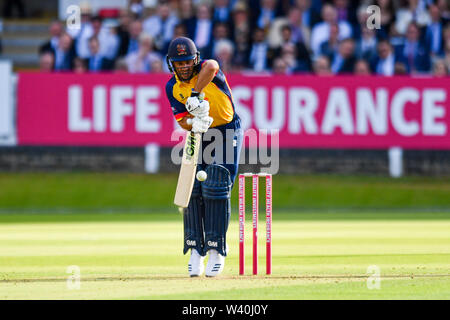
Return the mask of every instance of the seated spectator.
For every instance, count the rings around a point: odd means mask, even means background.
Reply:
[[[382,40],[378,43],[377,50],[377,55],[372,62],[372,69],[377,75],[390,76],[394,75],[394,69],[396,61],[396,58],[391,45],[388,40]]]
[[[172,39],[175,26],[179,23],[178,17],[171,10],[167,2],[162,2],[158,4],[158,5],[156,14],[152,15],[143,21],[143,32],[151,36],[154,40],[154,44],[156,49],[161,52]]]
[[[354,70],[353,74],[359,76],[364,76],[371,75],[370,65],[369,64],[366,60],[362,59],[358,59],[360,60],[357,60],[354,66]]]
[[[74,73],[81,74],[87,73],[88,71],[87,65],[86,64],[86,60],[83,59],[79,57],[76,57],[74,60],[74,65],[73,69]]]
[[[311,37],[311,48],[315,56],[320,54],[320,46],[324,41],[328,40],[330,33],[330,25],[334,23],[338,23],[339,27],[339,40],[352,37],[352,29],[349,23],[344,21],[337,22],[337,11],[332,5],[328,4],[324,4],[322,8],[322,14],[323,22],[316,24],[312,30]]]
[[[204,50],[204,54],[202,57],[206,59],[212,58],[216,49],[215,48],[218,42],[220,42],[223,40],[227,40],[229,37],[229,32],[228,25],[224,23],[219,22],[214,25],[213,33],[213,37],[210,42],[210,44],[207,49]]]
[[[142,22],[139,20],[135,20],[130,23],[129,28],[129,36],[127,40],[120,45],[119,52],[120,52],[119,56],[125,56],[132,53],[137,52],[139,48],[139,38],[141,34],[143,29],[142,26]]]
[[[69,28],[65,31],[74,39],[76,55],[84,59],[88,57],[89,55],[88,39],[93,35],[91,20],[92,16],[92,9],[89,2],[84,2],[80,4],[81,16],[81,26],[79,29],[75,28]]]
[[[444,37],[444,20],[441,16],[438,6],[432,3],[429,7],[429,12],[431,19],[431,23],[426,27],[425,32],[425,41],[428,51],[434,56],[442,55],[443,51]]]
[[[233,56],[234,52],[234,47],[233,43],[229,40],[225,39],[220,39],[222,40],[218,40],[214,47],[213,58],[218,61],[220,67],[223,72],[226,73],[231,72],[233,68],[232,63]]]
[[[273,58],[283,56],[283,50],[289,50],[289,58],[284,58],[285,60],[293,58],[295,62],[288,63],[290,68],[289,72],[306,72],[311,71],[312,67],[309,53],[304,43],[302,42],[296,42],[292,41],[292,30],[290,25],[285,24],[281,29],[281,45],[269,51],[269,64],[272,65]],[[294,56],[290,57],[291,50]],[[287,46],[288,43],[292,46]]]
[[[333,75],[330,68],[330,62],[327,56],[320,56],[315,59],[315,60],[313,64],[313,70],[315,75],[322,76],[329,76]]]
[[[49,51],[44,51],[40,54],[39,61],[39,66],[40,72],[45,73],[52,72],[54,69],[54,54]]]
[[[113,33],[111,29],[103,25],[102,17],[96,16],[92,18],[91,23],[93,32],[91,38],[95,36],[98,40],[100,45],[100,54],[110,60],[115,60],[117,56],[120,43],[119,42],[119,38],[117,34]]]
[[[249,62],[251,70],[258,72],[266,71],[268,66],[267,65],[267,60],[268,46],[267,42],[265,38],[265,33],[263,29],[257,28],[253,34],[253,43],[250,50]]]
[[[339,24],[335,23],[330,24],[329,38],[320,45],[320,55],[324,55],[330,57],[337,53],[339,46]]]
[[[129,8],[130,12],[132,12],[136,18],[141,18],[144,10],[144,7],[142,3],[142,0],[129,0]]]
[[[302,24],[310,30],[318,23],[319,23],[321,19],[320,17],[320,13],[314,9],[311,5],[311,0],[295,0],[295,6],[299,9],[300,9],[302,16]],[[316,3],[321,1],[313,1],[316,2]]]
[[[275,18],[277,13],[276,10],[276,6],[277,2],[274,0],[261,0],[260,3],[260,9],[257,15],[256,20],[256,27],[263,29],[269,28]]]
[[[233,62],[234,66],[240,68],[244,68],[248,66],[248,62],[251,43],[250,23],[248,17],[249,17],[248,8],[244,2],[240,1],[233,7],[232,16],[232,21],[231,38],[235,46],[235,50]]]
[[[433,63],[432,73],[434,77],[447,77],[449,74],[449,69],[445,63],[446,62],[442,59],[435,59]]]
[[[431,64],[429,52],[426,50],[426,46],[420,41],[420,32],[419,28],[416,23],[412,23],[407,27],[406,38],[404,44],[395,46],[395,54],[398,60],[406,62],[406,66],[409,73],[426,72],[430,72]]]
[[[61,22],[57,20],[51,23],[49,27],[49,31],[50,37],[49,41],[40,46],[39,51],[39,53],[48,52],[54,52],[57,50],[59,42],[59,38],[60,38],[63,32],[63,26]]]
[[[151,62],[150,69],[152,73],[163,73],[165,72],[163,66],[163,64],[162,60],[154,60]]]
[[[228,24],[231,20],[230,0],[214,0],[214,7],[212,19],[214,24],[217,23],[223,23]]]
[[[280,17],[274,20],[269,30],[268,37],[268,42],[271,48],[280,47],[282,43],[281,32],[282,34],[282,28],[287,25],[290,29],[291,41],[295,43],[302,43],[309,51],[310,35],[310,29],[304,26],[301,21],[302,17],[301,11],[298,8],[294,7],[289,11],[287,18],[283,17]]]
[[[130,53],[126,58],[129,73],[146,73],[151,72],[151,65],[155,60],[162,61],[162,57],[156,52],[154,52],[153,39],[150,35],[143,33],[139,39],[139,48],[137,52]]]
[[[128,66],[126,61],[124,58],[120,58],[116,60],[114,67],[114,72],[117,73],[128,73]]]
[[[335,74],[346,74],[353,73],[354,67],[355,62],[356,64],[356,58],[354,53],[355,47],[353,39],[343,39],[345,40],[340,41],[339,48],[337,53],[330,57],[331,67],[331,71]]]
[[[89,45],[90,55],[85,61],[89,72],[95,72],[108,71],[112,69],[113,62],[109,59],[102,55],[100,51],[100,43],[97,37],[95,36],[89,39]]]
[[[290,74],[289,70],[288,69],[288,64],[280,57],[278,58],[276,58],[273,63],[273,67],[272,70],[273,74],[278,75],[286,75]]]
[[[117,28],[117,33],[119,41],[119,45],[117,57],[122,57],[126,55],[128,47],[127,46],[129,43],[130,39],[129,28],[130,30],[130,25],[132,21],[132,16],[131,12],[126,9],[121,9],[119,15],[119,25]]]
[[[431,20],[429,15],[426,9],[425,1],[413,0],[408,0],[405,4],[396,11],[396,18],[395,27],[398,33],[405,35],[407,31],[409,25],[413,22],[422,27],[430,24]]]
[[[395,63],[394,68],[394,75],[408,75],[408,72],[406,64],[403,62],[401,62],[399,61]]]
[[[369,61],[373,60],[376,56],[377,52],[377,44],[376,33],[374,29],[369,29],[366,24],[363,24],[360,31],[361,35],[360,39],[356,42],[356,46],[355,51],[357,57]]]
[[[71,71],[73,67],[73,60],[75,56],[72,49],[72,38],[67,33],[63,33],[59,39],[58,47],[55,51],[55,55],[54,71]]]
[[[209,48],[212,35],[212,31],[213,25],[211,17],[210,8],[206,3],[202,3],[198,5],[196,13],[196,17],[186,21],[187,26],[188,36],[194,41],[197,46],[197,48],[201,54],[201,56],[205,56]]]

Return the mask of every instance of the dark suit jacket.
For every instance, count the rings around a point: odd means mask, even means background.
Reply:
[[[97,71],[110,71],[114,69],[114,63],[112,60],[102,57],[100,63],[100,70]],[[85,59],[84,62],[86,66],[89,71],[92,71],[90,63],[92,58],[87,58],[89,59]]]
[[[429,52],[426,47],[424,43],[419,43],[418,49],[415,53],[412,64],[404,54],[404,50],[405,46],[404,44],[394,46],[394,52],[397,60],[405,62],[408,72],[411,72],[412,68],[420,72],[426,72],[430,71],[431,67],[431,61]]]

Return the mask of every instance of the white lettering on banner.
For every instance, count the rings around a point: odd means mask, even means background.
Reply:
[[[289,90],[289,113],[288,120],[289,118],[288,131],[292,134],[297,134],[301,132],[302,124],[303,124],[305,132],[309,134],[316,134],[318,131],[318,127],[314,115],[318,107],[318,97],[314,90],[304,87],[294,87]]]
[[[422,109],[422,121],[423,131],[424,135],[429,135],[444,136],[447,132],[446,128],[445,123],[437,123],[435,118],[443,118],[445,115],[445,106],[437,105],[438,101],[439,103],[445,102],[446,98],[446,91],[442,89],[425,89],[423,94]]]
[[[125,130],[125,117],[132,116],[135,111],[135,126],[136,132],[142,133],[155,132],[160,132],[162,125],[160,119],[150,118],[160,113],[160,108],[159,104],[153,101],[159,98],[161,93],[157,86],[143,86],[139,87],[135,90],[132,86],[113,86],[108,93],[107,87],[101,85],[93,87],[93,96],[92,117],[87,115],[83,115],[83,90],[81,86],[77,85],[69,86],[68,93],[68,129],[72,132],[107,132],[108,103],[107,98],[109,92],[110,96],[110,127],[112,132],[121,132]]]
[[[148,118],[150,116],[158,114],[159,110],[159,105],[156,103],[150,101],[150,99],[155,99],[159,97],[160,93],[159,88],[147,86],[143,86],[138,88],[136,94],[137,95],[136,102],[137,107],[136,116],[136,131],[141,133],[150,132],[158,132],[161,127],[161,123],[157,120]]]
[[[94,130],[97,132],[106,132],[107,120],[106,102],[107,96],[106,87],[102,86],[98,86],[94,88],[94,105],[93,109],[94,111],[93,122]]]
[[[83,118],[82,113],[82,90],[81,86],[75,85],[69,87],[68,102],[68,121],[69,131],[74,132],[87,132],[91,131],[91,123],[89,119]]]
[[[447,97],[445,89],[425,89],[421,92],[414,88],[402,88],[392,94],[391,101],[389,101],[389,91],[385,88],[372,89],[363,87],[355,89],[355,107],[352,111],[347,89],[340,87],[331,88],[328,95],[322,98],[327,100],[321,125],[317,115],[319,104],[319,98],[316,91],[308,87],[290,87],[288,93],[288,107],[286,112],[285,88],[277,87],[270,89],[260,86],[253,89],[243,85],[232,88],[237,111],[242,120],[244,131],[254,125],[258,129],[283,129],[287,123],[287,131],[291,134],[307,133],[312,135],[321,133],[329,135],[334,133],[336,129],[340,129],[344,135],[368,135],[371,128],[373,134],[381,136],[389,134],[389,119],[394,129],[398,134],[409,137],[418,134],[421,129],[424,136],[441,136],[447,133],[447,124],[441,120],[445,117],[445,105]],[[405,108],[408,103],[418,103],[422,93],[422,116],[420,125],[418,119],[405,119]],[[269,102],[268,95],[271,94],[272,118],[268,119]],[[250,101],[253,95],[253,110],[242,101]]]
[[[354,134],[353,120],[352,120],[350,104],[348,98],[347,93],[345,88],[334,88],[330,90],[330,91],[323,121],[322,126],[322,134],[332,134],[336,128],[340,127],[343,134]]]
[[[124,118],[127,116],[131,116],[133,112],[133,107],[130,102],[126,102],[125,100],[131,100],[133,97],[133,88],[130,86],[114,86],[111,90],[111,132],[120,132],[124,131]]]
[[[388,98],[388,93],[386,89],[380,89],[376,90],[376,101],[373,100],[373,96],[371,90],[368,88],[362,88],[356,91],[356,122],[357,126],[356,130],[358,134],[365,135],[369,133],[369,122],[374,134],[383,135],[387,134],[388,128],[387,116]]]
[[[272,118],[273,119],[269,120],[268,113],[269,108],[268,104],[267,89],[264,87],[256,87],[254,94],[254,104],[255,124],[256,128],[261,129],[274,130],[276,129],[280,130],[283,128],[285,121],[285,116],[286,112],[285,107],[285,92],[284,88],[274,88],[272,94]]]
[[[416,103],[420,99],[420,95],[417,89],[411,88],[405,88],[398,91],[394,96],[392,100],[391,107],[391,118],[392,124],[396,131],[400,134],[406,136],[411,136],[416,135],[419,131],[419,124],[415,121],[406,121],[404,114],[404,109],[407,102],[411,102]]]
[[[252,114],[249,109],[247,105],[243,104],[241,100],[249,100],[252,94],[250,88],[246,86],[237,86],[232,89],[233,95],[233,101],[236,107],[236,111],[239,115],[241,119],[241,127],[245,130],[251,127],[252,123]]]

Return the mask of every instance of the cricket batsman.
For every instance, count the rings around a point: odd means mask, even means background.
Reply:
[[[166,86],[166,93],[173,113],[178,123],[183,129],[202,134],[202,145],[200,154],[204,154],[205,149],[215,140],[205,138],[204,133],[220,133],[223,137],[217,141],[223,141],[222,145],[216,147],[213,153],[213,161],[206,163],[200,159],[196,169],[206,171],[207,179],[201,182],[196,179],[188,206],[184,212],[183,222],[184,226],[184,244],[183,255],[192,250],[188,266],[188,270],[191,277],[201,276],[204,272],[207,277],[214,277],[220,274],[223,270],[228,248],[226,241],[226,237],[231,211],[230,198],[232,189],[238,170],[239,157],[243,138],[240,119],[236,112],[231,91],[224,74],[220,69],[217,60],[201,60],[200,55],[193,41],[185,37],[180,37],[175,39],[170,43],[166,59],[169,69],[174,74]],[[205,271],[204,260],[206,255],[209,256]],[[220,153],[221,157],[216,156]]]

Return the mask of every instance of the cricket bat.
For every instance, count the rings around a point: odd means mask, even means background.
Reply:
[[[176,189],[174,201],[174,204],[180,208],[185,208],[188,206],[192,192],[194,182],[195,182],[198,159],[201,137],[201,133],[196,133],[189,131],[186,137],[186,140],[184,148],[180,171]],[[199,99],[203,100],[205,94],[201,94]],[[192,120],[188,118],[188,124]]]

